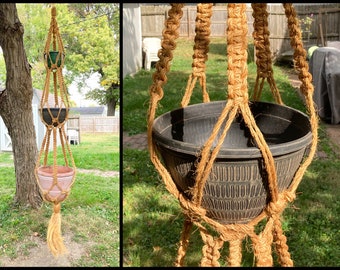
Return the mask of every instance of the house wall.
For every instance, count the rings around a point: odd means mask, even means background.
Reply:
[[[39,102],[34,94],[32,102],[33,122],[35,128],[36,138],[38,148],[41,143],[43,139],[44,133],[43,135],[44,130],[44,126],[41,122],[39,123],[40,118],[38,110]],[[12,151],[12,146],[10,137],[9,137],[7,128],[4,123],[1,117],[0,118],[0,152],[3,151]]]
[[[127,75],[131,75],[139,71],[142,67],[142,47],[141,14],[140,7],[138,3],[129,4],[123,3],[123,10],[123,46],[122,48],[123,52],[123,56],[124,62],[122,63],[123,69],[123,78]]]
[[[33,91],[32,106],[33,118],[33,122],[35,129],[37,146],[39,151],[45,135],[46,129],[45,125],[42,122],[40,116],[39,108],[40,102],[40,97],[37,91],[41,91],[39,90],[34,89]],[[8,135],[8,131],[1,117],[0,118],[0,152],[3,151],[12,151],[12,147],[8,140],[9,136]],[[60,140],[58,136],[57,141],[57,145],[59,146],[60,144]],[[52,141],[49,148],[51,151],[53,148]]]
[[[36,138],[38,149],[39,149],[42,143],[45,133],[46,128],[45,127],[41,120],[40,116],[39,109],[40,100],[36,92],[38,90],[34,90],[34,93],[32,103],[33,117],[33,121],[35,126]]]

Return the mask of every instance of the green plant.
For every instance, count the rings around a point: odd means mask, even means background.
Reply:
[[[313,16],[314,16],[312,12],[308,17],[308,15],[300,20],[300,25],[302,37],[303,39],[307,39],[307,42],[309,42],[310,38],[313,33],[311,32],[312,24],[315,20]]]

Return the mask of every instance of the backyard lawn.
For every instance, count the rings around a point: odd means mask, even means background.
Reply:
[[[166,189],[164,183],[151,161],[147,150],[139,150],[123,148],[123,159],[123,262],[123,266],[148,267],[172,266],[176,258],[180,236],[184,220],[179,203]],[[291,256],[295,266],[339,266],[340,262],[339,243],[338,245],[340,216],[340,205],[339,201],[340,191],[338,178],[340,167],[339,155],[335,150],[326,132],[324,124],[320,122],[318,152],[322,151],[325,155],[316,155],[312,163],[308,168],[298,188],[296,200],[287,206],[282,216],[283,231],[286,236]],[[131,135],[147,132],[147,112],[149,104],[149,88],[152,83],[152,75],[155,69],[149,71],[142,70],[133,76],[124,78],[123,85],[123,129],[124,133]],[[179,107],[191,69],[192,55],[192,41],[180,37],[177,44],[167,82],[164,88],[164,97],[160,102],[157,111],[157,116]],[[225,40],[216,38],[211,40],[207,66],[207,87],[211,100],[226,100],[226,76],[227,64],[225,55],[226,49]],[[306,113],[305,105],[290,82],[286,72],[287,68],[274,65],[273,69],[276,83],[285,104]],[[202,240],[198,230],[194,227],[184,262],[184,266],[198,266],[202,255]],[[243,243],[243,258],[242,266],[254,267],[254,259],[250,240],[246,239]],[[249,60],[248,67],[248,81],[250,92],[254,87],[256,72],[256,64]],[[202,102],[201,91],[196,87],[190,104]],[[268,85],[263,89],[262,100],[272,102],[273,100]],[[228,253],[228,247],[226,244],[221,251],[221,266],[226,265],[225,259]],[[274,266],[279,266],[274,252]]]
[[[62,236],[67,240],[66,247],[70,253],[70,266],[119,266],[120,250],[119,208],[120,204],[119,181],[120,152],[119,147],[119,135],[111,134],[96,135],[92,134],[82,134],[82,140],[80,144],[70,146],[75,161],[77,174],[69,196],[61,204],[61,220]],[[12,153],[0,153],[0,266],[17,264],[27,266],[40,266],[35,258],[40,255],[33,252],[40,249],[38,243],[46,246],[47,225],[53,212],[53,206],[49,202],[44,202],[41,208],[37,210],[18,208],[12,204],[15,191],[15,178]]]

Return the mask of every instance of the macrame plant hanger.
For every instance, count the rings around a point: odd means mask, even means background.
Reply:
[[[148,147],[150,158],[163,180],[168,191],[177,198],[185,216],[175,266],[183,266],[185,256],[189,243],[190,233],[193,225],[198,227],[204,244],[202,251],[201,266],[219,266],[220,250],[225,242],[229,243],[229,251],[227,262],[228,266],[240,266],[242,262],[242,242],[247,237],[251,238],[256,266],[273,266],[272,246],[276,252],[278,260],[281,266],[294,266],[288,250],[287,240],[283,233],[280,217],[287,204],[294,201],[296,194],[296,190],[307,168],[313,160],[317,145],[317,138],[318,120],[313,101],[313,88],[306,58],[306,52],[302,44],[300,27],[294,7],[289,3],[283,3],[290,36],[291,45],[294,50],[294,57],[295,67],[301,82],[300,91],[304,96],[309,118],[311,141],[302,161],[294,174],[289,187],[279,192],[277,180],[277,173],[273,156],[264,136],[258,126],[249,106],[247,82],[247,32],[246,4],[228,3],[227,34],[227,60],[228,90],[226,103],[212,130],[211,134],[201,149],[194,173],[195,180],[190,199],[181,192],[174,181],[171,171],[165,164],[154,136],[155,117],[159,101],[164,97],[163,88],[167,81],[167,73],[170,69],[170,64],[179,34],[180,21],[182,17],[184,4],[172,4],[168,14],[163,32],[162,47],[158,52],[159,60],[156,65],[156,70],[153,75],[153,83],[149,88],[150,98],[148,117]],[[207,216],[207,210],[201,206],[204,188],[215,161],[233,121],[241,114],[245,123],[262,156],[264,174],[267,178],[269,200],[261,213],[256,217],[245,223],[237,223],[223,224],[216,220]],[[254,30],[253,35],[256,54],[257,76],[253,93],[252,100],[256,101],[260,99],[265,80],[269,83],[270,89],[277,104],[283,104],[280,94],[276,86],[273,74],[269,41],[267,3],[252,3],[254,22]],[[212,13],[212,3],[197,4],[196,30],[192,70],[181,104],[181,108],[186,108],[188,104],[195,85],[198,80],[202,89],[203,103],[209,103],[210,99],[206,87],[205,63],[208,58],[207,54],[209,50],[210,20]],[[261,221],[266,222],[261,232],[256,232],[255,227]],[[213,229],[219,236],[213,236],[209,229]]]
[[[49,222],[47,234],[47,241],[49,249],[54,256],[58,256],[67,252],[61,233],[61,202],[66,199],[75,180],[76,168],[65,131],[65,125],[68,118],[69,106],[68,96],[63,78],[62,69],[64,65],[65,53],[56,18],[56,7],[53,5],[51,9],[51,19],[50,26],[44,51],[44,63],[47,71],[46,78],[39,109],[41,120],[46,127],[46,131],[36,164],[35,171],[36,178],[44,199],[53,204],[53,213]],[[59,141],[62,147],[56,146]],[[53,95],[49,92],[53,88]]]

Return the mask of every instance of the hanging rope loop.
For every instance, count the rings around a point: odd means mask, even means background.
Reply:
[[[46,131],[36,163],[35,170],[36,179],[45,201],[53,203],[53,212],[48,227],[47,236],[48,248],[55,257],[68,251],[63,243],[63,239],[61,236],[61,207],[60,203],[66,199],[75,180],[75,165],[65,130],[65,124],[68,119],[69,103],[62,72],[65,54],[56,18],[57,12],[54,4],[51,9],[51,19],[50,26],[44,51],[44,62],[46,69],[46,78],[39,109],[41,120],[46,127]],[[60,165],[58,159],[58,151],[61,147],[64,165]],[[52,145],[53,157],[52,164],[49,164],[49,155]],[[54,93],[52,99],[50,97],[50,92]],[[60,148],[57,142],[61,144]]]
[[[252,99],[256,101],[260,100],[265,80],[269,81],[268,82],[275,101],[278,104],[283,104],[279,91],[277,88],[274,78],[274,74],[272,66],[272,59],[271,61],[272,54],[270,48],[270,44],[269,37],[270,33],[268,27],[268,20],[267,3],[252,3],[254,23],[253,22],[254,29],[253,34],[256,57],[257,75],[253,94]]]
[[[194,50],[192,68],[192,73],[189,77],[185,93],[184,93],[181,104],[182,107],[186,107],[190,101],[192,93],[197,81],[198,80],[202,89],[203,102],[209,102],[210,100],[209,95],[206,88],[206,64],[205,64],[208,59],[209,45],[210,41],[209,37],[211,32],[210,28],[211,24],[212,9],[213,5],[212,3],[201,3],[197,5],[197,10],[194,45]]]
[[[227,99],[223,108],[218,116],[209,136],[199,150],[191,167],[190,179],[193,183],[185,193],[180,192],[165,164],[165,159],[161,158],[160,149],[153,139],[153,125],[158,103],[164,96],[163,88],[167,81],[167,76],[179,33],[180,20],[183,14],[182,8],[184,4],[172,4],[168,14],[163,32],[162,48],[158,51],[159,60],[156,65],[156,70],[153,75],[153,83],[149,89],[150,99],[148,115],[148,148],[151,160],[164,181],[167,190],[177,198],[185,217],[178,254],[175,265],[182,266],[185,254],[189,243],[190,231],[193,225],[199,228],[203,242],[201,266],[219,266],[220,250],[225,242],[229,242],[229,255],[227,259],[230,266],[240,266],[242,257],[242,241],[248,236],[253,243],[253,249],[257,266],[273,266],[272,244],[275,245],[279,261],[282,266],[293,266],[283,232],[280,217],[288,202],[294,201],[296,189],[306,169],[311,162],[316,151],[317,137],[317,119],[312,97],[313,89],[306,59],[306,53],[302,46],[301,35],[295,11],[292,4],[283,4],[287,19],[296,68],[299,73],[299,78],[302,82],[301,91],[306,97],[306,105],[310,114],[310,123],[313,140],[307,158],[301,163],[293,177],[292,182],[286,190],[280,191],[278,184],[278,178],[276,168],[282,166],[275,163],[274,158],[264,135],[258,125],[250,107],[248,84],[248,71],[247,56],[248,42],[247,38],[248,32],[246,10],[246,4],[228,3],[227,10],[228,14],[226,39],[227,43]],[[202,206],[205,189],[211,189],[213,193],[228,192],[227,188],[223,190],[207,184],[209,177],[218,179],[219,175],[211,175],[214,166],[229,130],[234,123],[238,123],[240,118],[252,143],[261,153],[258,166],[267,192],[266,205],[260,214],[246,223],[229,223],[225,224],[212,218],[208,210]],[[254,30],[253,35],[256,55],[257,75],[253,97],[255,101],[259,100],[265,80],[269,83],[270,89],[277,104],[283,104],[280,94],[275,83],[270,49],[267,4],[261,3],[252,3],[254,22]],[[213,4],[209,3],[197,4],[197,11],[192,69],[181,104],[182,113],[189,103],[195,84],[199,82],[202,88],[203,102],[210,102],[206,87],[206,64],[209,50],[210,22]],[[266,224],[260,233],[255,233],[255,226],[265,218]],[[218,237],[213,237],[207,229],[208,225],[218,233]],[[171,159],[171,165],[184,166],[181,161],[177,164]],[[231,169],[228,173],[234,173]]]

